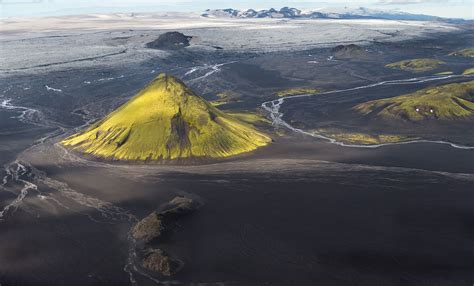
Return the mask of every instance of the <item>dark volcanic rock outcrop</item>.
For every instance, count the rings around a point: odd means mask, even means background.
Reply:
[[[166,276],[170,276],[176,273],[182,266],[182,262],[179,261],[172,258],[160,249],[147,249],[144,257],[142,265],[147,269],[161,274]]]
[[[161,210],[160,214],[164,216],[175,216],[184,215],[193,212],[199,207],[199,203],[190,198],[189,198],[182,196],[177,196],[168,203],[161,208]]]
[[[172,257],[160,248],[153,247],[156,242],[161,243],[161,239],[163,235],[175,229],[178,221],[187,215],[193,212],[200,207],[200,203],[190,198],[182,196],[177,196],[167,203],[140,221],[132,228],[131,233],[132,237],[139,243],[134,246],[140,255],[142,267],[165,276],[171,276],[181,269],[184,264],[179,260]]]
[[[364,48],[354,44],[351,44],[347,45],[339,45],[333,48],[331,51],[334,55],[336,58],[347,59],[351,59],[364,57],[368,54],[367,53]]]
[[[169,229],[174,221],[187,214],[194,212],[199,206],[198,202],[186,197],[178,196],[173,199],[162,207],[159,211],[155,211],[137,223],[132,230],[132,234],[133,238],[144,243],[150,242],[161,237],[163,233]]]
[[[190,41],[192,38],[191,36],[187,36],[179,32],[166,32],[168,33],[161,34],[157,40],[147,43],[147,47],[149,48],[165,50],[175,50],[180,49],[186,47],[190,45]]]
[[[161,215],[154,212],[148,216],[138,222],[132,230],[132,236],[137,240],[147,243],[151,241],[156,238],[160,237],[164,228],[163,221]]]

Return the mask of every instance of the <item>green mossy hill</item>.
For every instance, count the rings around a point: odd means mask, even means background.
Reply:
[[[239,120],[217,109],[195,93],[175,77],[164,74],[160,74],[145,88],[134,97],[102,120],[94,124],[84,131],[65,139],[60,143],[73,149],[95,157],[116,160],[168,160],[188,158],[223,158],[251,151],[271,143],[271,138],[260,132],[250,125]]]
[[[467,48],[465,49],[464,49],[450,53],[451,56],[471,57],[474,57],[474,48]]]
[[[389,64],[386,65],[387,68],[397,69],[409,71],[414,72],[424,72],[433,70],[437,68],[441,65],[445,64],[446,63],[440,60],[432,59],[423,58],[425,59],[415,59],[405,60]]]
[[[370,101],[353,107],[360,113],[366,115],[374,115],[386,119],[402,119],[412,121],[418,121],[430,119],[445,120],[455,120],[473,118],[474,114],[474,81],[460,83],[455,83],[426,88],[413,93],[396,97],[385,99]]]
[[[463,75],[470,75],[474,74],[474,68],[468,68],[470,69],[466,69],[462,74]]]

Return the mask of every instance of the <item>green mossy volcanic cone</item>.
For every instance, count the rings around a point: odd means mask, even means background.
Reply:
[[[254,150],[271,142],[271,138],[255,129],[255,128],[232,117],[214,107],[201,97],[196,94],[177,78],[165,74],[161,74],[129,101],[89,128],[62,141],[62,145],[69,146],[75,150],[97,157],[118,160],[162,160],[198,157],[205,158],[223,158]]]

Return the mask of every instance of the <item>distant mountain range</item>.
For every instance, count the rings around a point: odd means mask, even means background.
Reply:
[[[338,8],[324,8],[316,10],[304,12],[296,8],[284,7],[279,10],[273,8],[266,10],[258,10],[250,9],[246,10],[226,9],[207,10],[200,16],[212,18],[276,18],[299,19],[373,19],[396,20],[436,21],[439,21],[453,23],[458,23],[471,22],[463,19],[451,19],[421,14],[414,14],[397,11],[386,11],[364,8],[365,7],[353,8],[344,7]]]

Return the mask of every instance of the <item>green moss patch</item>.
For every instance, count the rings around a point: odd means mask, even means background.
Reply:
[[[468,69],[467,69],[461,74],[465,75],[469,75],[474,74],[474,68],[470,68]]]
[[[279,97],[284,97],[297,95],[310,94],[320,93],[321,91],[320,89],[312,88],[293,88],[289,89],[282,90],[276,93],[276,95]]]
[[[451,71],[444,71],[446,72],[441,72],[434,74],[437,75],[451,75],[454,73]]]
[[[470,57],[474,57],[474,48],[468,48],[460,50],[450,53],[449,55],[453,56]]]
[[[351,144],[371,145],[389,143],[394,143],[414,140],[418,138],[398,135],[386,134],[371,134],[356,132],[347,132],[335,130],[327,130],[321,129],[316,131],[317,133],[344,143]]]
[[[387,68],[397,69],[409,71],[414,72],[424,72],[433,70],[437,68],[441,65],[446,64],[443,61],[434,59],[422,58],[424,59],[415,59],[405,60],[389,64],[386,65]]]

